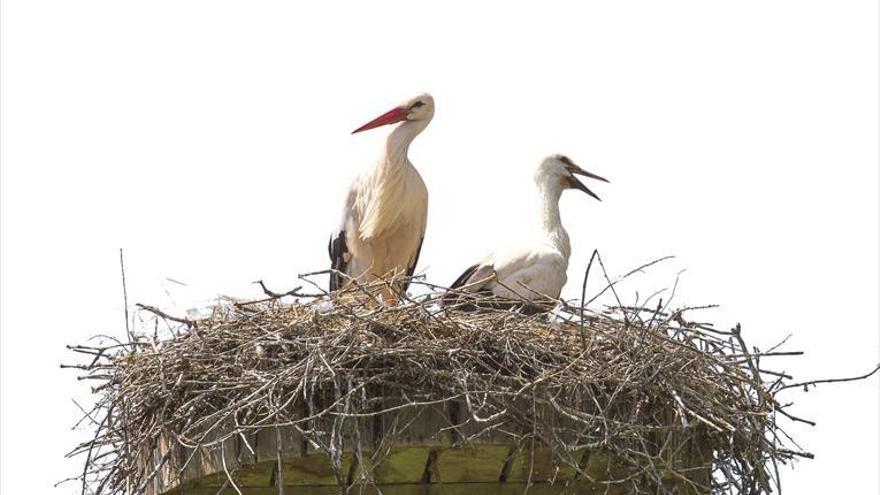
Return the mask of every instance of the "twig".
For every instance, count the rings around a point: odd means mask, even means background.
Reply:
[[[141,309],[145,310],[163,318],[170,321],[187,325],[188,327],[193,328],[197,327],[197,322],[186,318],[176,317],[170,315],[164,312],[153,306],[137,303],[136,306]]]
[[[585,351],[587,348],[584,315],[587,285],[591,268],[594,260],[598,255],[598,250],[594,249],[586,268],[582,285],[580,301],[580,331],[582,347]]]
[[[782,386],[777,390],[783,390],[798,387],[803,387],[805,392],[808,390],[808,386],[825,383],[834,383],[856,381],[865,379],[870,377],[880,370],[880,363],[873,370],[863,375],[845,378],[823,379],[809,381],[790,384]]]
[[[124,312],[126,335],[130,343],[134,340],[130,331],[129,318],[128,303],[126,283],[126,276],[124,263],[123,250],[121,247],[119,250],[119,255],[121,275],[124,305]]]

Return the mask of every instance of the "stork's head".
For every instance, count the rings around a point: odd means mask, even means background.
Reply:
[[[424,126],[430,121],[434,113],[434,100],[430,94],[424,93],[408,100],[360,127],[352,132],[352,134],[382,126],[404,121],[417,122],[422,122]]]
[[[567,189],[578,189],[599,200],[601,199],[575,176],[579,175],[608,183],[609,181],[604,178],[584,170],[566,156],[561,154],[555,154],[545,158],[539,167],[534,179],[541,185],[546,185],[557,188],[561,191]]]

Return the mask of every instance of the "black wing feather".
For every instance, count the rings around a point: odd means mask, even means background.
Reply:
[[[458,288],[464,286],[472,274],[479,268],[480,264],[479,263],[471,266],[466,269],[452,284],[449,288],[452,289]]]
[[[457,289],[467,284],[469,279],[481,265],[478,263],[467,268],[451,285],[448,289]],[[455,294],[451,292],[446,292],[441,298],[440,303],[443,307],[458,304],[461,298],[460,294]],[[467,311],[471,311],[476,308],[471,305],[466,305],[459,309]]]
[[[335,237],[331,236],[328,246],[328,252],[331,262],[331,268],[336,271],[330,273],[329,289],[332,291],[338,290],[344,283],[343,277],[337,272],[346,273],[348,264],[346,258],[348,251],[346,240],[346,232],[342,229]]]
[[[424,239],[424,235],[420,240],[419,244],[416,251],[414,258],[411,265],[407,268],[405,281],[403,282],[402,291],[406,291],[409,287],[411,278],[413,275],[417,266]]]

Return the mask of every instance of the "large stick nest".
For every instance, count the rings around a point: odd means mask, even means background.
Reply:
[[[81,480],[93,493],[143,492],[167,458],[152,458],[161,439],[170,438],[182,447],[194,448],[265,428],[294,426],[329,456],[332,466],[339,467],[340,452],[362,448],[343,444],[342,429],[372,415],[389,414],[388,398],[396,398],[394,410],[455,402],[465,409],[459,429],[477,425],[487,434],[508,436],[510,444],[550,448],[559,462],[581,472],[584,451],[603,451],[628,475],[602,483],[630,485],[651,493],[663,493],[670,477],[684,479],[702,493],[765,493],[778,486],[777,464],[808,454],[795,447],[776,423],[778,411],[788,416],[774,396],[789,380],[784,374],[765,371],[758,361],[784,352],[759,352],[746,346],[737,327],[729,332],[686,320],[690,309],[671,310],[613,306],[596,313],[563,302],[553,315],[527,316],[517,311],[487,310],[477,312],[439,311],[430,295],[386,308],[350,294],[282,299],[295,291],[252,302],[232,302],[218,306],[209,317],[193,320],[171,317],[153,308],[144,307],[173,329],[173,335],[73,348],[90,356],[85,378],[98,380],[96,408],[87,415],[95,435],[72,452],[87,456]],[[671,460],[688,441],[709,455],[690,467]],[[478,441],[482,432],[461,437],[461,442]],[[547,422],[548,413],[557,418],[552,425]],[[707,474],[702,478],[692,475],[701,469]]]

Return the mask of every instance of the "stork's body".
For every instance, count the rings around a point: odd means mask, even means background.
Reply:
[[[567,271],[571,250],[569,236],[562,224],[559,209],[559,200],[563,190],[573,188],[581,190],[598,199],[574,174],[582,175],[607,182],[602,178],[583,170],[563,155],[552,155],[542,162],[535,175],[538,195],[538,220],[534,232],[524,243],[510,248],[499,250],[467,269],[450,287],[459,291],[489,294],[506,299],[535,301],[551,299],[558,299],[567,280]],[[451,304],[457,301],[457,297],[451,295],[444,298],[445,304]]]
[[[367,282],[380,278],[391,279],[397,290],[405,291],[408,285],[403,276],[411,276],[415,270],[426,228],[428,197],[427,189],[420,175],[408,158],[409,145],[415,137],[425,129],[433,115],[433,100],[430,95],[421,95],[406,102],[360,128],[355,133],[383,125],[401,122],[389,135],[375,167],[359,176],[352,184],[347,195],[339,228],[332,236],[329,247],[332,268],[339,273],[331,273],[329,289],[334,290],[344,287],[350,280]],[[391,290],[382,294],[387,302],[393,302],[394,295]]]

